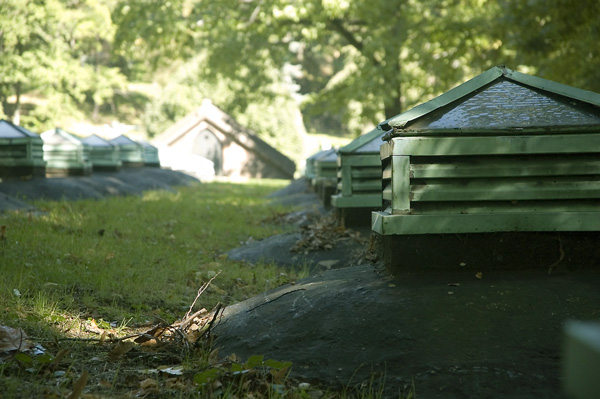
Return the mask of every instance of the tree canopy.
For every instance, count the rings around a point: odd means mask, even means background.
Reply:
[[[196,105],[201,97],[210,97],[214,103],[278,145],[284,145],[291,131],[298,132],[294,114],[301,108],[307,129],[335,134],[359,134],[380,121],[427,100],[493,66],[503,63],[514,69],[592,91],[600,91],[599,51],[596,38],[600,37],[600,3],[594,0],[558,0],[550,4],[542,0],[325,0],[134,0],[5,0],[0,3],[0,96],[1,112],[32,127],[51,127],[65,113],[84,112],[93,119],[104,113],[120,115],[131,82],[157,82],[162,89],[137,109],[148,132],[153,135]],[[34,95],[47,100],[32,109],[22,109],[22,95]]]
[[[129,30],[121,35],[124,43],[136,43],[147,50],[165,48],[164,52],[154,52],[151,57],[157,65],[161,55],[170,54],[168,47],[177,43],[185,46],[182,54],[202,50],[206,56],[202,71],[203,79],[212,80],[226,79],[243,83],[236,95],[235,106],[243,107],[268,94],[274,68],[283,71],[282,78],[293,83],[309,128],[361,132],[369,125],[396,114],[445,91],[494,65],[503,64],[561,82],[592,90],[600,90],[596,39],[600,29],[598,1],[590,0],[579,2],[560,0],[551,5],[541,0],[525,2],[518,0],[341,0],[223,0],[217,1],[179,0],[169,2],[171,23],[159,27],[149,18],[137,22],[143,25],[136,31]],[[147,0],[143,6],[152,8],[153,2]]]

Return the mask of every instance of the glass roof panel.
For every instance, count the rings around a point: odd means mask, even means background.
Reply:
[[[462,99],[425,115],[406,127],[412,129],[485,129],[524,128],[558,126],[600,125],[600,109],[576,100],[541,91],[535,90],[505,79],[498,79],[466,99]]]

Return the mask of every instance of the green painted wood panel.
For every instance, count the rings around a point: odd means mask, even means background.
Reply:
[[[444,183],[440,180],[430,181],[422,185],[410,185],[410,202],[423,201],[461,201],[465,202],[472,201],[528,200],[577,199],[588,199],[600,197],[600,179],[596,178],[592,179],[570,177],[566,178],[556,178],[541,180],[535,178],[527,179],[476,179],[456,182],[452,180]],[[403,209],[395,206],[394,209]]]
[[[351,176],[352,178],[363,179],[371,179],[375,178],[380,179],[382,173],[380,165],[379,167],[373,168],[358,168],[356,167],[351,169]]]
[[[351,196],[353,191],[352,178],[352,171],[350,166],[341,166],[341,177],[338,173],[338,176],[341,180],[341,191],[342,195],[347,196]],[[339,185],[338,183],[338,190],[340,190]]]
[[[382,179],[386,180],[392,178],[392,167],[391,162],[389,162],[385,164],[385,167],[382,172]]]
[[[422,215],[392,215],[386,212],[372,212],[372,230],[382,235],[407,234],[437,234],[460,233],[473,233],[511,231],[597,231],[600,224],[600,212],[574,212],[524,213],[520,212],[503,214],[470,214]]]
[[[352,182],[352,188],[353,192],[370,191],[380,191],[381,189],[381,182],[380,178],[375,180],[355,181]]]
[[[386,146],[382,146],[382,158],[391,151],[393,155],[431,156],[477,155],[542,154],[587,153],[597,153],[600,148],[600,134],[556,134],[541,136],[536,135],[514,136],[472,137],[409,137],[395,138],[391,140],[391,149]]]
[[[348,155],[342,155],[338,158],[340,163],[343,165],[358,166],[367,166],[380,167],[381,165],[380,155],[377,152],[376,154]]]
[[[392,201],[393,196],[392,191],[392,185],[390,181],[388,184],[386,184],[382,191],[382,198],[387,201]]]
[[[337,208],[380,208],[382,204],[382,197],[381,193],[374,193],[372,194],[356,194],[350,197],[345,197],[341,195],[334,195],[331,197],[332,205]]]
[[[415,234],[506,231],[552,231],[558,229],[569,231],[600,230],[600,134],[553,134],[547,136],[449,137],[402,137],[392,139],[389,145],[382,146],[382,164],[383,199],[390,202],[390,208],[374,217],[374,229],[391,234]],[[564,213],[570,215],[560,227]],[[582,222],[584,216],[594,216]],[[381,218],[387,215],[393,219]]]
[[[470,157],[469,161],[459,158],[441,157],[429,158],[428,161],[433,163],[414,163],[423,161],[411,159],[410,169],[412,178],[419,179],[429,178],[502,177],[535,176],[556,176],[600,174],[600,155],[572,155],[567,156],[533,157],[526,159],[515,157],[505,157],[497,159],[489,157]]]
[[[410,199],[409,195],[410,185],[410,180],[409,169],[410,157],[406,156],[393,156],[391,161],[392,171],[391,169],[392,179],[392,196],[391,200],[392,208],[397,212],[410,212]]]
[[[27,148],[27,144],[5,145],[0,145],[0,159],[11,158],[26,158],[28,153]]]
[[[383,144],[380,148],[380,157],[381,161],[383,161],[388,158],[394,155],[394,144],[395,146],[394,140],[390,140],[390,141]]]
[[[411,214],[456,214],[481,213],[485,214],[498,213],[535,212],[574,212],[591,211],[600,212],[600,201],[592,199],[593,200],[553,200],[509,201],[481,201],[459,202],[415,202],[411,203]]]

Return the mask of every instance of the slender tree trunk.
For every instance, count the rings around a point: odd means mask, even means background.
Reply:
[[[21,111],[21,105],[20,101],[21,97],[21,85],[22,84],[18,83],[15,86],[15,96],[16,98],[14,108],[11,119],[14,124],[16,125],[20,125]]]
[[[93,52],[94,66],[93,64],[94,71],[94,75],[93,80],[94,78],[95,83],[93,87],[94,93],[92,94],[93,110],[92,115],[92,119],[95,123],[98,119],[99,113],[99,105],[95,98],[95,93],[98,89],[98,52],[94,50]]]
[[[390,88],[390,90],[384,98],[384,105],[385,119],[390,118],[399,114],[403,111],[402,102],[402,94],[401,71],[401,63],[399,59],[397,60],[396,67],[395,76],[390,80],[395,83],[393,83]]]

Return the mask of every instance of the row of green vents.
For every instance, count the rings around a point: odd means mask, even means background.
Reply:
[[[433,99],[383,122],[378,126],[385,140],[380,147],[382,210],[372,212],[372,230],[382,235],[447,234],[501,232],[600,231],[600,95],[533,76],[523,74],[499,65]]]
[[[306,160],[305,177],[310,183],[313,189],[322,201],[328,206],[329,204],[331,195],[335,193],[337,182],[337,163],[338,153],[335,147],[322,150],[314,154]]]
[[[39,135],[5,120],[0,120],[0,177],[4,178],[28,176],[51,176],[88,175],[95,171],[117,171],[123,166],[133,167],[142,166],[160,167],[160,163],[157,148],[146,142],[137,142],[123,135],[110,140],[106,140],[97,135],[92,135],[82,139],[62,129],[58,128],[47,131]]]
[[[337,177],[336,193],[331,198],[331,202],[334,207],[340,209],[366,208],[379,209],[382,205],[382,176],[380,154],[380,147],[383,143],[382,138],[386,132],[378,127],[359,137],[338,150],[336,179]]]
[[[22,127],[5,120],[0,120],[0,177],[9,177],[14,175],[21,176],[45,176],[46,167],[46,163],[43,158],[43,141],[40,136]]]

